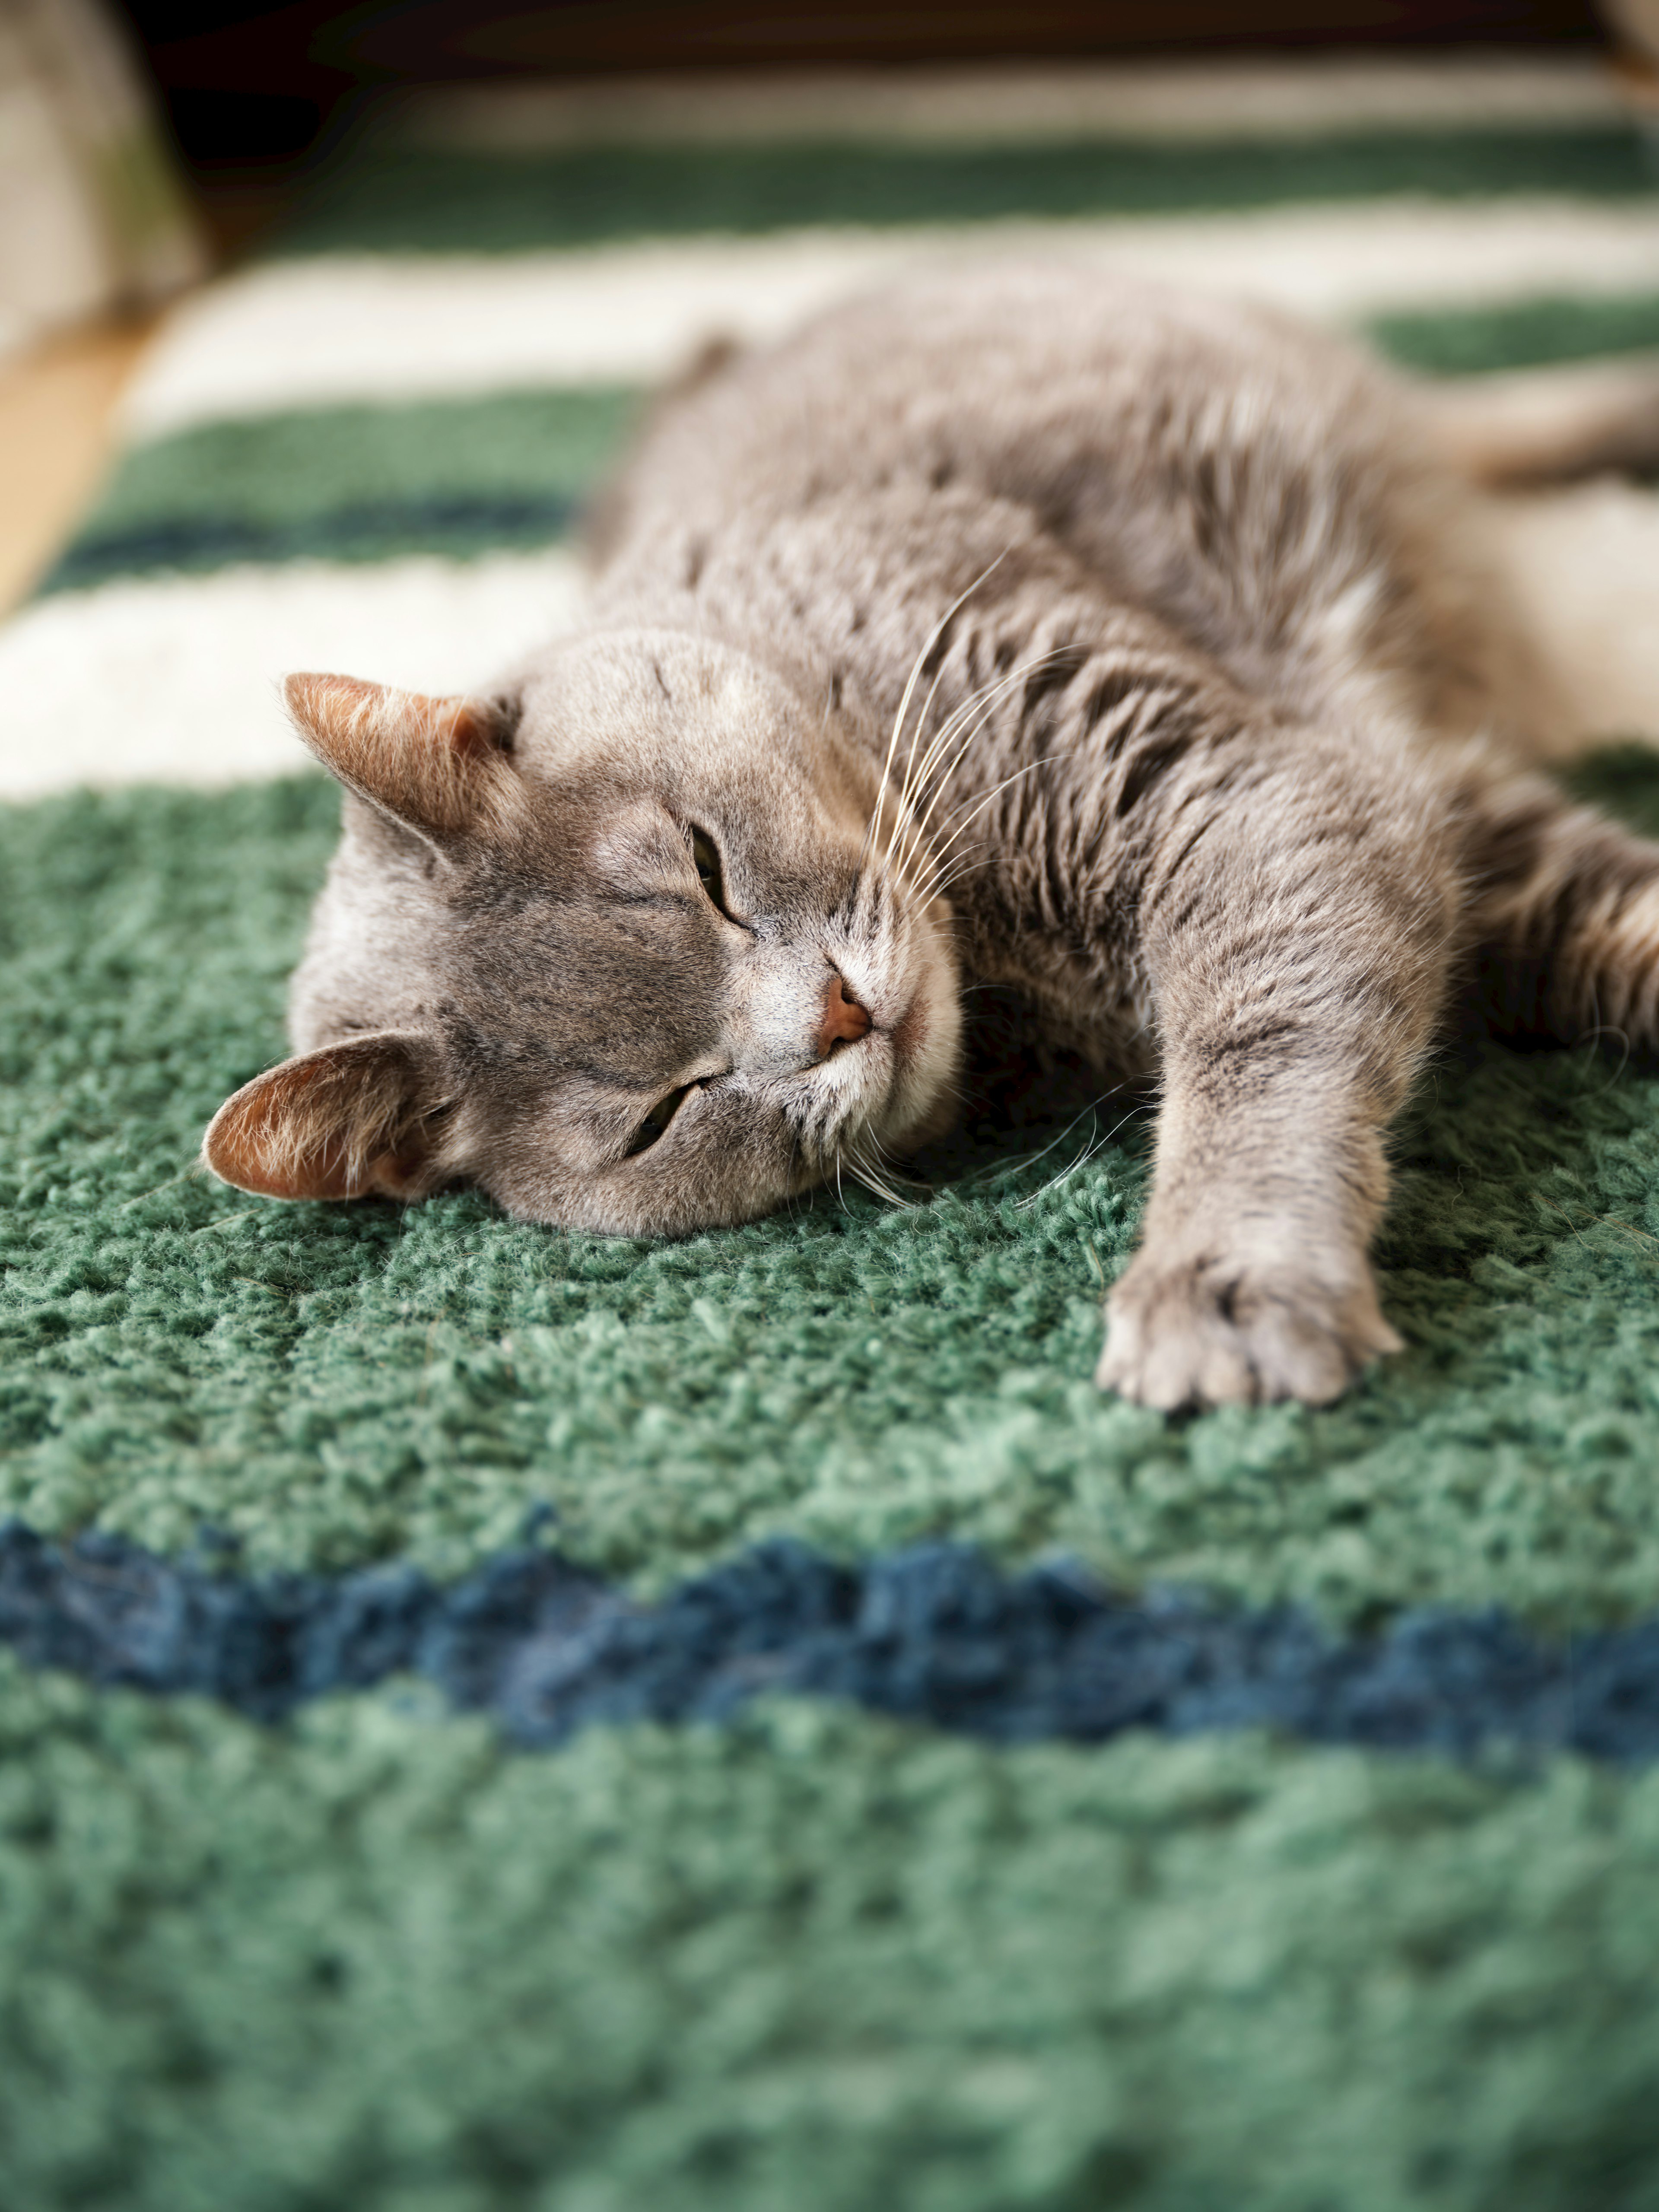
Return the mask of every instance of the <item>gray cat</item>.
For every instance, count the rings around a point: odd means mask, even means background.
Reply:
[[[287,695],[303,737],[346,787],[343,835],[292,991],[295,1057],[239,1091],[206,1133],[207,1164],[241,1188],[285,1198],[414,1197],[465,1176],[520,1218],[607,1232],[676,1234],[749,1219],[844,1171],[872,1181],[951,1120],[958,1082],[965,983],[1010,986],[1055,1044],[1085,1055],[1106,1080],[1160,1079],[1156,1171],[1139,1251],[1111,1293],[1100,1382],[1156,1407],[1334,1395],[1397,1339],[1379,1310],[1366,1253],[1388,1190],[1384,1138],[1462,978],[1476,975],[1496,1020],[1570,1039],[1596,1026],[1659,1045],[1659,847],[1634,839],[1516,765],[1565,714],[1482,566],[1475,483],[1569,472],[1659,448],[1659,382],[1645,373],[1509,415],[1475,387],[1441,395],[1390,376],[1354,349],[1262,313],[1054,265],[942,274],[842,308],[773,350],[712,364],[665,404],[599,514],[587,618],[482,699],[422,699],[340,677],[293,677]]]

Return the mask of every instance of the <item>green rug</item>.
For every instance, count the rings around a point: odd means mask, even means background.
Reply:
[[[1620,1783],[1569,1763],[1531,1777],[1287,1749],[1241,1738],[996,1753],[799,1705],[763,1711],[732,1730],[589,1735],[552,1759],[504,1759],[484,1731],[388,1698],[319,1709],[279,1737],[195,1705],[161,1707],[0,1673],[1,2157],[8,2204],[119,2207],[122,2212],[772,2212],[1099,2210],[1103,2208],[1636,2212],[1653,2202],[1659,2007],[1659,1777]]]
[[[1643,2212],[1659,2200],[1659,1792],[1650,1768],[1496,1749],[1472,1761],[1212,1733],[1009,1747],[808,1699],[761,1699],[719,1725],[603,1727],[526,1754],[416,1681],[333,1694],[269,1727],[211,1703],[101,1687],[0,1658],[0,2205],[23,2212]],[[1292,1606],[1355,1638],[1424,1606],[1463,1620],[1498,1607],[1545,1637],[1659,1614],[1659,1081],[1602,1050],[1529,1054],[1449,1039],[1397,1134],[1398,1190],[1378,1249],[1385,1306],[1408,1346],[1335,1407],[1231,1410],[1171,1423],[1094,1392],[1101,1294],[1133,1247],[1146,1163],[1144,1122],[1056,1095],[981,1114],[925,1164],[932,1190],[901,1210],[849,1191],[743,1231],[653,1247],[514,1226],[465,1192],[413,1209],[270,1206],[212,1183],[192,1164],[213,1108],[283,1050],[282,997],[337,819],[332,787],[304,775],[226,787],[81,790],[0,810],[0,1516],[65,1541],[93,1530],[236,1577],[402,1564],[456,1578],[531,1540],[649,1602],[774,1537],[858,1564],[931,1539],[979,1546],[1007,1572],[1061,1557],[1128,1595],[1200,1589],[1225,1608]],[[530,374],[536,331],[493,380],[472,359],[385,392],[319,328],[293,397],[255,407],[239,299],[295,299],[354,269],[405,312],[417,286],[614,281],[650,306],[665,264],[629,260],[645,232],[710,268],[786,225],[1168,216],[1238,210],[1240,253],[1308,199],[1455,246],[1475,281],[1517,206],[1607,240],[1593,277],[1346,304],[1401,358],[1448,372],[1650,345],[1655,294],[1613,264],[1659,201],[1638,138],[1624,125],[1480,127],[1298,143],[582,155],[437,161],[370,144],[325,179],[276,262],[229,287],[150,387],[151,424],[0,655],[19,752],[45,748],[83,660],[112,744],[161,700],[238,772],[214,669],[249,656],[262,701],[275,674],[249,610],[301,605],[370,626],[401,590],[555,592],[572,515],[625,430],[646,368]],[[1632,746],[1586,764],[1579,787],[1659,835],[1659,758]],[[126,1553],[92,1550],[76,1601],[120,1618]]]
[[[980,1541],[1011,1559],[1063,1547],[1117,1583],[1198,1582],[1243,1600],[1303,1599],[1352,1620],[1399,1604],[1507,1605],[1548,1624],[1579,1626],[1659,1606],[1659,1085],[1598,1050],[1522,1054],[1492,1045],[1444,1052],[1398,1135],[1398,1192],[1380,1248],[1385,1304],[1410,1346],[1333,1408],[1227,1409],[1175,1424],[1094,1390],[1101,1291],[1131,1250],[1143,1177],[1144,1129],[1112,1109],[958,1146],[930,1162],[937,1192],[900,1211],[848,1191],[757,1225],[665,1245],[565,1236],[510,1223],[466,1192],[419,1206],[278,1206],[227,1190],[192,1167],[199,1132],[220,1098],[282,1051],[281,997],[338,817],[334,789],[319,777],[212,796],[143,792],[53,800],[0,817],[0,939],[5,1012],[0,1127],[5,1289],[0,1507],[54,1534],[95,1523],[170,1552],[216,1530],[257,1565],[346,1566],[393,1555],[452,1573],[514,1540],[532,1506],[551,1504],[560,1546],[580,1562],[652,1587],[757,1538],[786,1532],[845,1556],[940,1534]],[[1612,755],[1583,779],[1659,828],[1659,760]]]

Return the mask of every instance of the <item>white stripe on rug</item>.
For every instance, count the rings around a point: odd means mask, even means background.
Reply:
[[[574,619],[580,589],[574,557],[558,550],[454,563],[424,556],[372,566],[304,565],[225,570],[210,576],[121,581],[88,592],[58,595],[28,607],[0,633],[0,695],[7,707],[0,738],[0,799],[24,799],[76,786],[153,781],[216,786],[295,772],[310,757],[289,728],[277,694],[280,677],[296,669],[337,670],[436,692],[465,690],[486,684]]]
[[[1659,206],[1551,199],[1444,204],[1395,199],[1216,215],[867,231],[821,229],[758,238],[702,238],[521,255],[434,257],[332,256],[267,264],[228,280],[176,311],[141,366],[123,409],[127,437],[150,438],[207,420],[355,401],[449,396],[532,385],[656,382],[713,335],[765,340],[844,294],[916,264],[993,253],[1064,253],[1174,283],[1246,295],[1322,319],[1347,319],[1381,309],[1479,305],[1536,296],[1606,296],[1659,287]]]
[[[1105,135],[1161,141],[1276,139],[1369,129],[1437,131],[1615,122],[1629,110],[1613,70],[1600,55],[1558,53],[1543,59],[1519,54],[1457,55],[1411,61],[1389,53],[1210,62],[1079,61],[1064,67],[971,64],[950,69],[819,70],[736,76],[622,77],[568,85],[507,81],[424,88],[385,100],[378,122],[392,141],[496,155],[599,144],[716,145],[803,142],[995,144]]]
[[[1498,502],[1496,549],[1528,634],[1557,674],[1561,693],[1576,708],[1575,728],[1564,734],[1564,756],[1599,739],[1639,738],[1659,744],[1659,494],[1610,477],[1547,494]]]
[[[84,782],[105,786],[146,781],[217,786],[294,771],[307,761],[277,703],[276,679],[297,667],[334,669],[440,692],[482,685],[577,617],[582,586],[574,556],[554,551],[452,562],[425,556],[373,566],[303,565],[229,570],[211,576],[123,581],[36,603],[0,633],[0,695],[8,705],[0,747],[0,799],[24,799]],[[1659,495],[1612,480],[1504,505],[1499,549],[1540,648],[1562,672],[1584,738],[1659,734]]]

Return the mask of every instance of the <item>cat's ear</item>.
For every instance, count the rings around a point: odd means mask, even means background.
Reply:
[[[283,695],[301,734],[326,767],[351,790],[417,834],[440,843],[501,830],[522,797],[522,786],[509,760],[514,717],[509,706],[499,701],[459,697],[432,697],[336,675],[295,674],[286,678]]]
[[[204,1137],[203,1160],[219,1178],[254,1194],[286,1199],[349,1199],[375,1192],[397,1197],[414,1196],[430,1187],[435,1162],[430,1127],[436,1096],[430,1048],[419,1037],[388,1033],[349,1038],[289,1060],[246,1085],[218,1110]]]

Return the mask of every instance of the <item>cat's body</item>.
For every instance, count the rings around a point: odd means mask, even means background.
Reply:
[[[481,704],[411,702],[336,679],[295,679],[301,726],[358,798],[294,994],[295,1042],[310,1054],[240,1092],[210,1132],[209,1159],[237,1182],[289,1194],[420,1190],[465,1173],[532,1218],[671,1232],[754,1214],[848,1164],[872,1176],[950,1111],[966,983],[1009,986],[1108,1082],[1158,1073],[1163,1085],[1156,1179],[1140,1252],[1115,1291],[1102,1380],[1158,1406],[1280,1395],[1326,1399],[1393,1338],[1376,1308],[1365,1252],[1386,1193],[1383,1138],[1461,975],[1480,963],[1499,1014],[1568,1037],[1599,1023],[1659,1044],[1659,853],[1562,801],[1516,765],[1564,713],[1483,567],[1471,475],[1523,466],[1541,440],[1497,451],[1489,422],[1393,380],[1341,344],[1230,306],[1176,298],[1054,266],[941,276],[840,311],[782,347],[714,370],[663,410],[603,513],[588,620]],[[1641,392],[1552,431],[1567,458],[1640,434]]]

